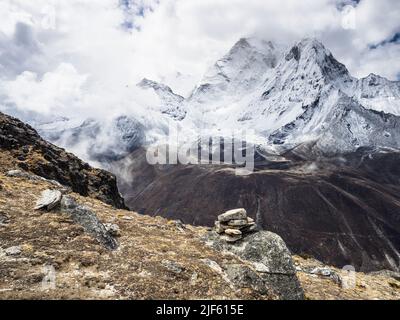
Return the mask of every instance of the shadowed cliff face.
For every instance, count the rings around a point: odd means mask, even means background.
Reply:
[[[68,153],[63,149],[57,147],[43,140],[33,128],[16,119],[1,113],[0,114],[0,144],[1,156],[5,155],[3,158],[1,169],[6,170],[18,168],[28,171],[45,178],[55,180],[64,185],[71,187],[73,191],[85,196],[91,196],[100,200],[117,208],[125,208],[124,201],[119,193],[115,176],[103,170],[93,168],[72,154]]]
[[[341,267],[348,264],[354,265],[358,270],[399,269],[400,261],[400,173],[396,164],[400,163],[400,155],[395,153],[374,152],[370,150],[361,150],[356,154],[347,155],[338,160],[310,161],[293,154],[286,157],[293,159],[286,169],[276,170],[265,164],[258,167],[257,171],[248,176],[236,176],[232,168],[217,166],[150,166],[146,163],[143,150],[139,150],[131,155],[134,160],[128,169],[131,178],[119,185],[129,207],[140,212],[176,219],[182,219],[185,223],[211,226],[218,214],[232,208],[243,207],[258,223],[260,228],[279,233],[293,252],[310,254],[326,263],[333,264]]]

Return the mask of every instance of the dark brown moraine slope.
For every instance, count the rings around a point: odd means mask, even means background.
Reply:
[[[160,166],[154,167],[147,164],[143,150],[138,150],[131,155],[132,161],[128,169],[130,176],[124,173],[124,177],[131,176],[130,181],[120,182],[120,190],[124,194],[127,205],[134,210],[173,219],[181,219],[185,223],[210,226],[214,223],[217,213],[243,206],[250,216],[256,220],[261,228],[277,233],[282,237],[292,251],[297,254],[309,254],[326,263],[341,267],[350,264],[355,266],[357,270],[368,271],[382,269],[398,270],[400,263],[400,153],[385,151],[359,150],[356,154],[347,155],[337,159],[310,161],[293,152],[285,156],[291,163],[278,170],[275,164],[260,163],[256,172],[248,176],[236,176],[232,168],[217,166]]]
[[[39,176],[57,181],[66,186],[71,187],[73,191],[84,196],[91,196],[117,208],[126,208],[123,199],[118,190],[115,176],[103,170],[93,168],[72,154],[42,139],[33,128],[17,119],[0,113],[0,147],[2,159],[2,170],[20,169],[29,171]]]

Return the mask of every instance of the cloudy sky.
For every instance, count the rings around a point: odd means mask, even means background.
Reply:
[[[40,0],[0,0],[0,108],[16,108],[50,114],[55,113],[67,115],[78,112],[89,115],[129,110],[149,97],[139,96],[133,87],[144,77],[165,82],[180,94],[187,94],[210,65],[225,53],[241,37],[254,35],[285,44],[289,44],[307,36],[315,37],[322,41],[341,62],[345,63],[354,77],[362,77],[374,72],[393,80],[400,79],[400,0],[278,0]]]

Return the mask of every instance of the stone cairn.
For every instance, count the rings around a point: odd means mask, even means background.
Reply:
[[[228,242],[232,243],[240,240],[247,234],[252,232],[256,230],[256,224],[252,218],[247,217],[247,213],[245,209],[241,208],[228,211],[218,216],[218,219],[215,223],[215,231],[220,234],[222,239]]]

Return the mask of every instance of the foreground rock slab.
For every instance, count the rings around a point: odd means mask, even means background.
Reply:
[[[284,241],[276,234],[266,231],[261,231],[248,235],[239,241],[232,243],[228,243],[214,231],[207,233],[204,239],[206,243],[213,248],[220,251],[227,251],[232,253],[249,262],[258,273],[267,288],[273,288],[282,300],[299,300],[304,299],[304,293],[302,288],[299,283],[293,263],[291,255]]]

